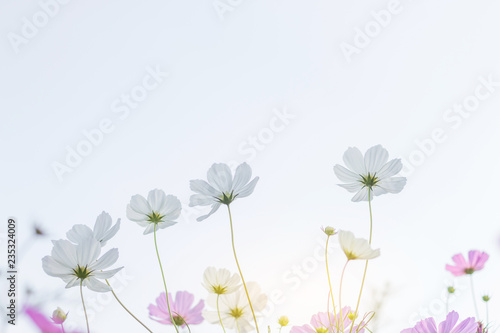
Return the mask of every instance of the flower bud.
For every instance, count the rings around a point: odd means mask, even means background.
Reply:
[[[484,302],[488,302],[490,299],[491,298],[487,295],[484,295],[482,298]]]
[[[348,318],[352,321],[357,318],[357,314],[356,316],[355,313],[351,312],[348,313]]]
[[[455,292],[455,288],[451,286],[449,287],[448,288],[448,292],[449,294],[453,294]]]
[[[281,316],[278,320],[279,325],[282,327],[287,326],[289,322],[289,320],[287,316]]]
[[[326,235],[331,236],[336,234],[338,232],[332,227],[329,226],[325,228],[322,228],[323,231]]]
[[[62,309],[58,307],[53,313],[51,318],[55,324],[62,324],[66,319],[68,313],[65,313]]]

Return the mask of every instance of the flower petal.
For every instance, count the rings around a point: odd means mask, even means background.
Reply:
[[[239,192],[236,192],[234,193],[238,195],[237,198],[243,198],[248,196],[253,193],[255,187],[259,179],[259,177],[255,177],[252,181],[243,187],[241,189]]]
[[[245,162],[244,162],[237,167],[234,178],[232,186],[232,191],[233,189],[234,193],[239,193],[243,188],[250,180],[251,179],[252,171],[251,167]]]
[[[124,267],[120,267],[115,269],[103,271],[95,271],[91,274],[97,278],[102,279],[108,279],[112,277]]]
[[[218,190],[217,190],[212,186],[210,184],[203,180],[191,180],[190,183],[190,189],[195,192],[201,194],[205,195],[209,197],[216,197],[220,194]]]
[[[164,191],[158,189],[154,189],[149,192],[147,201],[148,201],[150,208],[151,206],[151,211],[158,212],[162,212],[166,204],[166,195]]]
[[[200,222],[206,219],[217,211],[221,205],[221,203],[216,203],[212,205],[212,209],[211,210],[208,214],[201,216],[197,218],[197,221]]]
[[[388,178],[394,176],[400,172],[402,170],[403,166],[401,159],[393,159],[385,164],[376,172],[376,176],[380,179]]]
[[[344,162],[348,169],[349,169],[360,175],[363,175],[367,173],[366,170],[364,161],[362,153],[360,152],[358,148],[354,147],[349,147],[345,153],[344,152],[343,158]]]
[[[342,181],[348,183],[358,182],[362,179],[360,175],[353,172],[342,166],[338,164],[334,166],[334,171],[337,177]]]
[[[207,176],[208,182],[217,190],[222,193],[227,193],[231,191],[232,187],[232,174],[229,166],[223,163],[214,163],[208,171]]]
[[[107,230],[111,228],[112,223],[112,219],[110,215],[107,213],[103,211],[97,218],[94,226],[93,233],[93,234],[97,240],[101,241],[102,238]]]
[[[452,311],[447,315],[446,320],[445,320],[439,324],[438,332],[450,332],[457,322],[459,318],[458,312]]]
[[[107,268],[114,264],[118,260],[119,254],[118,249],[114,248],[113,248],[100,257],[97,261],[93,262],[89,265],[89,269],[97,271],[106,269]]]
[[[60,263],[50,256],[45,256],[42,260],[42,267],[46,274],[47,274],[54,277],[61,277],[72,273],[72,269],[69,267]]]
[[[147,200],[142,196],[138,194],[131,197],[130,206],[132,210],[143,215],[145,215],[150,214],[152,210]]]
[[[347,190],[352,193],[360,191],[363,187],[364,186],[360,183],[358,182],[356,183],[340,184],[336,184],[339,186],[346,189]]]
[[[91,290],[97,292],[108,292],[112,290],[112,288],[106,284],[93,277],[90,277],[84,280],[84,284]]]
[[[182,206],[180,201],[176,196],[172,195],[168,195],[165,200],[165,204],[164,205],[160,211],[161,215],[163,215],[165,220],[173,220],[177,219],[180,215],[182,210]]]
[[[353,202],[368,201],[368,192],[369,192],[367,187],[363,187],[352,199]],[[371,191],[370,192],[370,196],[373,197],[373,195]]]
[[[146,214],[135,211],[130,204],[128,204],[126,210],[126,215],[129,220],[136,222],[142,222],[147,220],[148,218],[148,216]],[[148,215],[150,213],[149,211]]]
[[[115,225],[106,232],[105,233],[101,238],[102,239],[97,239],[101,241],[101,245],[104,246],[107,241],[116,235],[120,228],[120,224],[121,220],[119,219],[118,219]]]
[[[404,187],[405,187],[406,183],[406,178],[404,177],[391,177],[393,178],[388,178],[380,180],[377,184],[376,186],[378,186],[382,188],[386,191],[393,194],[401,192]]]
[[[366,153],[364,157],[364,161],[367,172],[373,174],[380,170],[385,163],[387,163],[389,155],[387,150],[380,145],[377,145],[370,148]]]
[[[82,242],[87,238],[91,238],[94,236],[93,232],[88,226],[80,224],[76,224],[66,234],[67,238],[72,242],[76,244],[78,244]]]

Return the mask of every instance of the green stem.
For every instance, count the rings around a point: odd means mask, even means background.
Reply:
[[[157,244],[156,233],[157,223],[155,223],[154,230],[154,239],[156,252],[161,272],[163,280],[163,282],[166,294],[167,306],[169,313],[170,318],[173,325],[177,333],[179,333],[179,331],[175,322],[173,319],[170,307],[169,297],[167,287],[165,280],[164,272],[162,266],[160,258]]]
[[[470,274],[470,278],[471,290],[474,306],[476,314],[476,321],[479,321],[479,314],[477,306],[475,294],[473,280],[472,274]]]
[[[152,331],[143,323],[129,311],[125,305],[121,302],[115,293],[114,290],[111,290],[112,293],[115,298],[122,307],[138,322],[147,330],[152,333]],[[109,287],[111,287],[109,282],[106,278],[105,280]]]
[[[352,333],[352,330],[354,326],[357,316],[361,298],[364,285],[367,272],[368,264],[368,260],[366,260],[364,272],[360,291],[357,303],[353,321],[349,333]],[[373,221],[372,213],[371,200],[371,190],[369,187],[368,192],[369,211],[370,219],[370,229],[369,244],[371,245],[372,241]]]
[[[337,322],[335,303],[333,294],[331,280],[329,271],[328,258],[328,246],[330,235],[328,235],[327,238],[325,252],[325,256],[326,268],[329,286],[330,294],[330,296],[332,300],[334,317],[335,323],[335,325],[338,329],[338,320]],[[328,318],[330,323],[330,327],[331,327],[333,332],[333,328],[331,324],[331,317],[330,313],[327,308],[327,310]]]
[[[489,323],[489,313],[488,306],[488,302],[485,302],[486,306],[486,324],[488,327]]]
[[[259,330],[255,314],[252,303],[250,299],[247,287],[240,267],[236,253],[235,247],[234,236],[233,225],[230,207],[228,203],[228,206],[227,204],[230,221],[231,233],[231,237],[233,252],[235,259],[242,281],[245,291],[250,307],[256,327],[256,329],[257,333],[259,333]]]
[[[224,333],[226,333],[221,317],[220,312],[219,306],[219,302],[220,294],[217,294],[217,310],[219,319],[221,326],[223,329]]]
[[[179,318],[181,319],[186,326],[189,332],[190,333],[191,333],[190,327],[184,318],[185,317],[183,317],[178,313],[174,311],[174,312],[178,317]]]
[[[87,329],[87,333],[90,333],[88,318],[87,314],[84,300],[83,295],[83,290],[82,285],[83,281],[81,279],[80,284],[80,291],[83,307],[86,321]]]
[[[340,282],[339,295],[339,301],[340,315],[339,315],[341,323],[342,331],[343,333],[344,331],[344,319],[342,311],[341,294],[342,296],[342,287],[344,275],[347,265],[349,262],[349,258],[343,268]]]
[[[448,291],[447,295],[446,304],[446,314],[448,314],[449,310],[448,312],[449,308],[449,300],[450,294]]]

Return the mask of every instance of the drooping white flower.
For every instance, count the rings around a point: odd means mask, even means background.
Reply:
[[[240,276],[236,273],[231,276],[230,270],[224,269],[217,269],[213,267],[208,267],[204,273],[202,285],[211,293],[220,295],[233,293],[240,288],[241,284]]]
[[[380,249],[373,250],[367,240],[362,238],[355,238],[353,233],[349,231],[345,231],[341,230],[339,233],[339,242],[342,249],[347,257],[348,260],[365,259],[373,259],[380,256]]]
[[[338,164],[334,166],[334,171],[337,177],[347,184],[340,184],[338,185],[356,194],[351,200],[355,202],[362,201],[368,201],[368,194],[370,191],[370,200],[375,196],[387,193],[398,193],[404,188],[406,181],[406,177],[393,177],[401,171],[403,165],[400,159],[394,159],[388,162],[389,153],[380,144],[370,148],[363,157],[362,153],[356,148],[351,147],[344,153],[343,158],[346,168]]]
[[[206,206],[211,205],[211,211],[206,215],[197,218],[197,221],[202,221],[217,211],[220,205],[224,204],[228,205],[237,198],[241,198],[249,196],[253,191],[259,178],[257,177],[250,181],[252,175],[252,171],[250,167],[247,163],[240,164],[237,168],[233,179],[232,173],[228,165],[221,163],[216,163],[211,166],[207,173],[207,178],[208,182],[203,180],[190,180],[190,186],[191,190],[197,193],[190,196],[190,202],[189,206]]]
[[[92,290],[98,292],[106,292],[113,289],[97,279],[109,279],[124,267],[103,271],[114,264],[118,258],[118,249],[111,249],[99,258],[101,250],[101,243],[92,237],[84,240],[79,244],[73,244],[67,240],[52,241],[54,245],[50,256],[45,256],[42,260],[42,265],[44,270],[48,275],[60,278],[67,283],[66,288],[70,288],[81,284]]]
[[[162,229],[173,225],[177,223],[175,220],[180,216],[182,208],[181,203],[178,198],[172,195],[166,195],[164,191],[157,189],[149,191],[147,201],[142,195],[134,195],[131,199],[130,204],[127,205],[127,215],[128,219],[137,223],[141,226],[146,228],[143,234],[148,234],[153,232],[156,226],[157,229]]]
[[[238,329],[239,332],[244,333],[255,331],[253,316],[248,301],[248,299],[243,288],[241,288],[237,291],[230,294],[220,295],[219,305],[220,313],[223,324],[226,329]],[[261,290],[257,283],[248,281],[247,286],[249,294],[256,316],[260,316],[260,313],[265,309],[267,302],[267,296],[261,292]],[[218,324],[220,323],[217,311],[217,294],[209,294],[206,300],[207,305],[215,309],[216,310],[203,310],[203,317],[212,324]]]
[[[71,230],[66,233],[67,238],[74,243],[78,244],[82,242],[87,238],[94,238],[100,242],[101,246],[105,246],[107,241],[111,239],[119,230],[120,226],[120,219],[117,220],[116,224],[112,227],[112,220],[111,216],[107,213],[103,211],[97,218],[93,230],[88,227],[88,226],[80,224],[74,225]]]

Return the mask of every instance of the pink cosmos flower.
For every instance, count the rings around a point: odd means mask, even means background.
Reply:
[[[475,322],[475,318],[471,317],[464,320],[459,324],[455,326],[458,322],[459,316],[455,311],[451,311],[447,316],[446,320],[440,323],[437,329],[436,324],[433,318],[428,318],[423,320],[416,324],[413,328],[406,329],[400,332],[402,333],[477,333],[478,328],[478,324]]]
[[[329,324],[329,320],[328,313],[324,312],[321,312],[317,314],[312,316],[310,325],[296,326],[292,327],[290,333],[332,333],[331,327],[333,327],[335,333],[337,331],[336,327],[339,327],[338,331],[339,333],[342,325],[340,319],[340,312],[335,317],[334,313],[330,313],[331,324]],[[350,307],[343,307],[342,310],[342,314],[344,318],[344,331],[348,332],[351,321],[347,316],[351,311]],[[358,327],[356,326],[352,329],[355,333]],[[337,318],[338,325],[335,325],[335,318]],[[364,333],[364,328],[357,333]]]
[[[484,326],[482,322],[478,322],[478,328],[477,333],[488,333],[488,331]]]
[[[452,259],[455,263],[455,266],[450,265],[446,265],[446,270],[450,271],[453,275],[458,276],[467,274],[471,274],[484,268],[484,263],[488,260],[489,256],[487,253],[474,250],[468,252],[469,261],[467,262],[462,254],[457,254],[452,257]]]
[[[200,324],[203,320],[202,314],[202,310],[204,306],[204,301],[201,299],[195,307],[191,308],[194,301],[194,295],[186,291],[180,291],[176,293],[175,302],[172,298],[172,296],[169,292],[169,302],[173,320],[177,326],[185,327],[186,323],[190,325]],[[168,309],[166,295],[163,291],[156,300],[157,305],[150,304],[148,308],[149,310],[150,318],[161,323],[168,325],[172,325]]]
[[[35,325],[39,328],[42,333],[62,333],[63,331],[61,325],[57,325],[35,308],[30,306],[25,306],[24,311],[31,319]],[[68,333],[80,333],[78,332],[69,332],[65,331]]]

